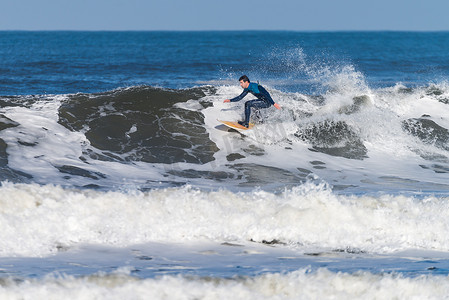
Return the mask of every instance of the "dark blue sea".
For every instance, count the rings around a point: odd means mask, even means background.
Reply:
[[[55,299],[70,296],[74,299],[336,299],[345,298],[446,299],[449,293],[449,32],[302,32],[278,31],[108,32],[41,31],[0,31],[0,276],[0,299]],[[267,89],[281,109],[267,108],[253,114],[254,129],[239,132],[223,125],[219,120],[242,120],[245,101],[253,99],[249,94],[241,102],[223,103],[243,92],[237,79],[244,74]]]
[[[5,31],[0,33],[1,76],[0,95],[95,93],[133,86],[149,86],[178,89],[202,86],[212,82],[235,83],[242,73],[282,91],[315,93],[324,91],[320,83],[314,84],[316,79],[309,71],[322,72],[323,67],[333,71],[349,66],[362,73],[366,82],[373,88],[393,86],[400,83],[410,86],[422,86],[446,80],[449,70],[448,50],[449,32],[306,32],[270,31],[152,32],[35,32]]]

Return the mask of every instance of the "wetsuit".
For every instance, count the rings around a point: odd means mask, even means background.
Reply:
[[[238,96],[229,100],[232,102],[236,102],[239,101],[243,98],[249,93],[253,94],[257,99],[247,101],[245,104],[245,119],[244,123],[246,127],[249,123],[251,111],[251,107],[258,109],[259,108],[267,108],[275,104],[275,103],[266,89],[260,85],[256,83],[250,83],[248,87],[244,89],[242,93]]]

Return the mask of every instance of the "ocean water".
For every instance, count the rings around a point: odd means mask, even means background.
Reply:
[[[0,299],[59,299],[68,295],[75,299],[408,299],[449,299],[449,32],[325,32],[241,31],[229,32],[30,32],[2,31],[0,41]],[[253,130],[242,133],[225,128],[218,120],[241,120],[245,100],[233,104],[222,101],[242,93],[237,79],[243,74],[265,86],[282,109],[267,108]]]

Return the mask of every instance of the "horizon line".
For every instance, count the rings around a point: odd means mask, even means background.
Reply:
[[[0,32],[298,32],[305,33],[344,32],[407,32],[426,33],[449,32],[449,29],[435,30],[421,30],[391,29],[315,29],[300,30],[284,29],[191,29],[187,30],[173,29],[0,29]]]

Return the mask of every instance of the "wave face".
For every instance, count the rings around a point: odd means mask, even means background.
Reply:
[[[59,109],[59,123],[72,131],[83,131],[91,146],[103,152],[99,154],[92,152],[85,154],[94,159],[113,161],[141,161],[151,163],[164,163],[168,164],[182,162],[202,164],[213,161],[213,155],[218,149],[210,140],[204,126],[204,116],[198,112],[177,108],[175,104],[180,104],[192,99],[197,100],[204,97],[206,92],[211,92],[209,88],[196,88],[184,90],[172,90],[149,87],[135,87],[101,94],[87,95],[78,94],[68,96],[68,100],[63,103]],[[198,105],[209,106],[207,102],[198,101]]]

